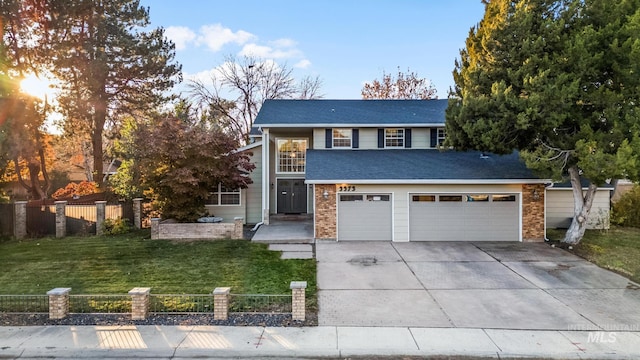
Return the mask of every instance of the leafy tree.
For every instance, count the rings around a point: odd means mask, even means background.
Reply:
[[[101,183],[103,176],[103,132],[110,122],[117,122],[123,114],[155,108],[166,100],[165,91],[171,88],[180,76],[181,67],[174,62],[175,45],[165,38],[163,28],[149,29],[149,10],[140,5],[139,0],[72,0],[62,1],[8,0],[7,4],[12,4],[16,15],[10,19],[12,27],[16,29],[12,44],[25,50],[19,59],[50,70],[60,81],[61,94],[58,99],[61,111],[65,118],[62,124],[65,132],[70,135],[85,134],[91,137],[94,179]]]
[[[52,198],[57,199],[61,199],[68,198],[76,196],[81,196],[93,194],[99,192],[97,184],[98,183],[86,181],[83,181],[79,183],[70,182],[63,188],[58,189],[52,194]]]
[[[142,187],[150,190],[146,193],[152,198],[154,206],[159,210],[164,218],[174,218],[180,221],[192,221],[206,214],[205,204],[209,194],[216,189],[219,183],[228,188],[246,188],[251,181],[247,174],[255,168],[247,154],[234,151],[239,145],[234,136],[223,132],[218,126],[208,129],[201,126],[194,126],[174,116],[165,116],[147,125],[140,125],[135,133],[136,156],[139,160]]]
[[[485,2],[485,15],[479,25],[471,29],[454,71],[455,88],[451,91],[446,124],[448,144],[462,150],[475,149],[503,154],[518,150],[528,166],[543,176],[559,180],[568,177],[572,184],[574,197],[574,217],[563,241],[576,244],[582,239],[597,186],[611,179],[621,178],[638,179],[640,167],[640,113],[638,109],[640,82],[640,0],[492,0]],[[589,182],[588,189],[583,193],[581,179]]]
[[[398,66],[398,72],[396,77],[383,71],[382,80],[375,80],[370,83],[365,83],[361,92],[363,99],[419,99],[424,100],[437,98],[436,91],[430,80],[424,78],[420,78],[417,73],[413,72],[408,69],[406,74],[401,71]]]
[[[200,107],[203,113],[202,117],[229,129],[242,141],[247,142],[255,118],[263,102],[269,99],[277,99],[294,98],[307,99],[320,98],[324,95],[318,93],[322,83],[319,78],[305,77],[297,86],[291,69],[283,65],[279,65],[274,62],[250,56],[244,57],[240,60],[229,55],[223,65],[218,68],[218,73],[211,78],[209,83],[197,79],[189,82],[191,96]],[[228,100],[226,96],[236,97]]]

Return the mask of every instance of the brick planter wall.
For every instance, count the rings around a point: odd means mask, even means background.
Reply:
[[[187,240],[208,239],[243,239],[243,218],[239,217],[234,219],[234,223],[178,223],[166,221],[160,221],[160,219],[151,219],[151,235],[152,239],[183,239]]]
[[[336,219],[336,189],[335,185],[315,185],[315,211],[314,215],[315,225],[315,232],[314,237],[317,239],[328,239],[335,240],[337,236]],[[329,194],[326,200],[323,195],[325,191]]]
[[[545,201],[545,188],[544,184],[524,184],[522,187],[522,222],[523,226],[522,233],[523,242],[539,242],[544,241],[545,233],[544,229],[545,219],[545,211],[544,207]],[[534,189],[537,193],[538,199],[534,199]]]

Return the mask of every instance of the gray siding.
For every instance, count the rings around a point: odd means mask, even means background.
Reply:
[[[359,149],[363,150],[372,149],[377,149],[378,147],[377,128],[359,128]],[[412,134],[411,149],[430,149],[430,128],[412,128]],[[325,128],[317,128],[313,130],[313,145],[309,148],[318,149],[325,149]]]
[[[546,224],[547,228],[567,228],[570,224],[574,212],[573,207],[573,194],[571,189],[554,190],[550,189],[546,191]],[[598,190],[593,202],[587,225],[587,229],[608,229],[610,224],[609,220],[610,210],[610,194],[609,190]]]
[[[256,167],[250,175],[253,182],[245,191],[246,217],[245,223],[251,224],[255,224],[262,221],[262,146],[250,150],[253,154],[251,158]]]

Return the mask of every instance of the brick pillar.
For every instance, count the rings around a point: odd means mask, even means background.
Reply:
[[[68,201],[55,201],[56,215],[56,221],[55,219],[56,227],[56,238],[66,237],[66,219],[65,208]]]
[[[524,184],[522,187],[522,234],[523,242],[539,242],[544,241],[545,233],[545,210],[544,206],[545,202],[545,188],[544,184]]]
[[[149,310],[149,297],[151,288],[136,287],[128,292],[132,299],[132,309],[131,316],[132,320],[143,320],[147,317]]]
[[[133,204],[134,224],[135,228],[140,229],[142,228],[142,203],[143,199],[141,198],[137,198],[133,199]]]
[[[96,206],[96,235],[103,235],[104,231],[103,232],[104,223],[106,216],[106,206],[107,202],[105,201],[97,201],[95,202]]]
[[[317,239],[330,239],[335,240],[337,236],[336,217],[336,189],[335,185],[314,185],[315,192],[314,196],[316,209],[314,213],[315,223],[315,233],[314,237]]]
[[[307,285],[307,281],[292,281],[290,284],[290,288],[292,291],[292,319],[295,320],[304,321],[306,317],[305,310],[306,303],[305,302],[305,294]]]
[[[244,218],[242,217],[235,217],[234,220],[234,226],[233,239],[244,239],[243,222]]]
[[[49,319],[63,319],[68,315],[69,311],[69,293],[72,288],[55,288],[47,292],[49,299]]]
[[[15,238],[20,239],[27,237],[27,201],[16,201],[14,204],[14,219],[13,230]]]
[[[152,218],[151,221],[151,238],[152,240],[159,239],[160,227],[160,223],[161,219],[159,218]]]
[[[227,320],[228,318],[229,299],[230,291],[230,287],[218,287],[213,290],[214,302],[214,320]]]

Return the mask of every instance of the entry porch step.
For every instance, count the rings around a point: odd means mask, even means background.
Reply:
[[[281,259],[314,259],[313,249],[313,245],[309,244],[290,244],[270,244],[268,249],[272,251],[282,251]]]

